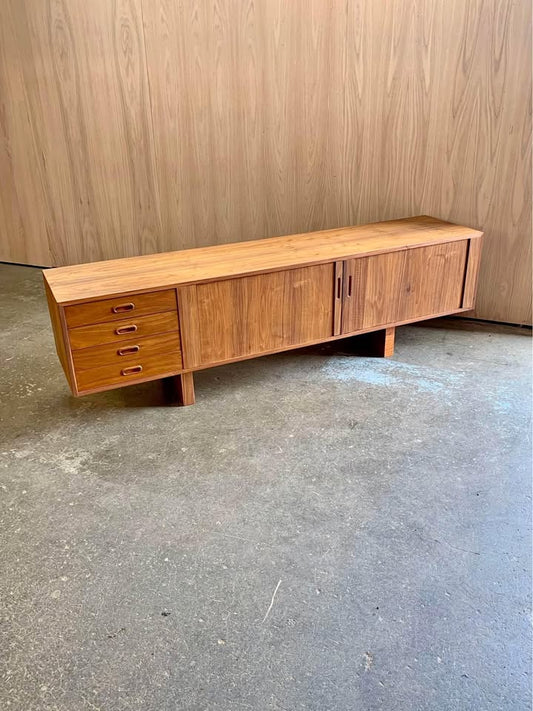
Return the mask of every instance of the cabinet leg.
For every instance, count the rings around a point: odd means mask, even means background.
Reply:
[[[193,373],[189,372],[176,376],[176,383],[178,394],[179,403],[184,406],[195,404],[195,397]]]
[[[342,342],[350,353],[362,356],[385,357],[391,357],[394,351],[395,327],[388,328],[351,337]]]
[[[369,354],[379,357],[391,357],[394,353],[395,331],[395,327],[391,327],[369,334],[371,347],[374,352]]]
[[[195,404],[195,397],[193,373],[189,372],[167,378],[164,381],[164,386],[168,396],[178,404],[183,406]]]

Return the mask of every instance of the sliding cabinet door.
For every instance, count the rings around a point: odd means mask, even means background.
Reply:
[[[334,263],[326,264],[182,287],[178,288],[178,304],[183,344],[185,369],[252,356],[318,341],[333,336],[334,306]]]
[[[346,261],[344,268],[344,293],[342,319],[342,333],[352,333],[360,330],[448,313],[461,309],[468,245],[468,240],[442,244],[388,253]]]

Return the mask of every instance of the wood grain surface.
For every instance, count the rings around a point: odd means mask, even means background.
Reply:
[[[176,310],[167,312],[132,318],[119,321],[98,323],[70,329],[68,335],[70,345],[73,350],[122,341],[126,339],[132,339],[179,330],[178,317]]]
[[[134,323],[137,317],[177,310],[175,289],[168,289],[144,294],[140,294],[133,297],[129,295],[71,306],[65,308],[65,317],[69,328],[112,321],[117,322],[127,318]],[[45,272],[45,279],[49,273]]]
[[[177,352],[180,358],[177,370],[181,368],[180,343],[179,334],[175,332],[146,337],[113,344],[107,344],[79,350],[73,352],[73,362],[77,376],[82,371],[109,365],[117,366],[124,368],[138,362],[142,364],[149,357]]]
[[[56,351],[64,372],[71,388],[75,389],[75,380],[74,376],[72,358],[68,340],[68,334],[63,307],[59,306],[55,300],[48,285],[45,280],[44,285],[52,328],[53,332]]]
[[[463,308],[473,308],[475,303],[480,266],[482,243],[482,239],[471,239],[468,246],[467,267],[465,275],[463,296],[462,303]]]
[[[132,358],[123,364],[117,360],[115,363],[109,363],[96,366],[87,370],[76,371],[76,380],[79,394],[102,388],[106,389],[114,385],[120,387],[137,382],[143,382],[151,378],[163,378],[177,373],[181,368],[181,359],[179,349],[179,338],[170,334],[165,334],[165,350],[159,353],[145,355],[136,360]]]
[[[520,323],[531,322],[531,0],[436,0],[376,2],[369,0],[220,0],[216,2],[151,0],[4,0],[0,5],[0,250],[1,260],[56,266],[359,224],[424,213],[479,229],[486,233],[475,316]]]
[[[427,245],[481,238],[481,233],[470,228],[443,222],[427,216],[418,217],[328,231],[324,231],[166,253],[57,268],[45,271],[44,276],[56,299],[61,304],[98,299],[117,294],[130,294],[92,303],[66,307],[66,311],[69,327],[125,317],[124,313],[114,314],[112,309],[120,305],[133,305],[130,315],[175,309],[175,294],[170,290],[156,294],[141,294],[136,298],[130,297],[133,292],[151,291],[191,283],[204,282],[336,260]]]
[[[320,265],[178,288],[184,368],[192,368],[242,357],[248,357],[320,339],[325,339],[333,335],[333,317],[334,263]]]
[[[342,333],[349,333],[373,326],[401,322],[431,314],[448,313],[461,308],[468,242],[461,241],[347,261],[344,279],[346,291],[342,317]]]

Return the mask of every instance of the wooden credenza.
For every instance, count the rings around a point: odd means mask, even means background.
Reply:
[[[72,392],[77,396],[160,378],[176,377],[182,404],[194,403],[193,371],[216,365],[377,330],[380,355],[392,354],[395,325],[473,309],[482,243],[482,232],[424,216],[367,225],[44,270],[45,285],[57,351]]]

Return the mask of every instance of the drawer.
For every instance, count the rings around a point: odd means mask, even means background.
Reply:
[[[144,339],[80,350],[73,354],[77,385],[79,391],[115,385],[120,386],[150,377],[167,375],[182,370],[179,334],[174,333]]]
[[[72,355],[74,367],[77,373],[81,371],[113,363],[129,364],[131,360],[139,361],[142,357],[177,352],[181,360],[180,340],[179,333],[173,332],[165,334],[135,339],[73,351]]]
[[[130,316],[140,316],[162,312],[177,310],[175,289],[168,290],[141,294],[120,296],[115,298],[69,306],[65,307],[65,315],[68,328],[71,328],[104,322],[120,320]]]
[[[109,343],[121,342],[127,339],[136,339],[152,335],[179,330],[177,312],[170,311],[146,316],[137,317],[79,327],[69,330],[69,338],[72,351]]]

